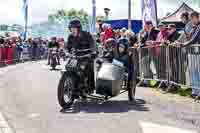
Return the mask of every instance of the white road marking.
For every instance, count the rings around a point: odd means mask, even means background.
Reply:
[[[1,112],[0,113],[0,133],[13,133],[7,122],[4,118]]]
[[[191,131],[187,130],[174,127],[167,126],[155,124],[150,122],[146,122],[140,121],[139,123],[141,128],[142,128],[143,133],[198,133],[195,131]]]
[[[38,113],[31,113],[33,114],[29,114],[28,117],[29,118],[34,119],[35,118],[39,118],[40,116],[40,114]]]
[[[17,66],[6,66],[8,67],[0,68],[0,75],[2,75],[8,72],[8,71],[16,69]]]

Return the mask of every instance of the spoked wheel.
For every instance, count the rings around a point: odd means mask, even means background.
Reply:
[[[52,59],[52,63],[51,66],[54,71],[56,68],[57,63],[56,59]]]
[[[136,86],[136,85],[135,81],[131,83],[128,83],[132,85],[129,85],[128,92],[128,96],[130,102],[131,100],[131,102],[135,100]]]
[[[75,98],[73,94],[74,87],[75,85],[75,81],[72,75],[70,74],[65,73],[62,77],[59,83],[58,90],[58,101],[61,107],[64,108],[70,108],[73,103],[74,103]]]

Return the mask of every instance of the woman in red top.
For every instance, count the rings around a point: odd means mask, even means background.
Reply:
[[[101,39],[102,45],[105,45],[106,44],[106,40],[111,39],[109,38],[114,38],[114,33],[111,26],[108,24],[104,24],[103,27],[104,32],[101,33]]]

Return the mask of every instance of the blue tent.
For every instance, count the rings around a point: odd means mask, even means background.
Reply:
[[[126,19],[122,19],[118,20],[109,20],[104,22],[110,24],[111,24],[112,28],[115,29],[120,29],[124,27],[128,29],[128,20]],[[132,20],[131,24],[132,22],[132,28],[133,32],[138,33],[142,28],[142,21],[140,20]]]

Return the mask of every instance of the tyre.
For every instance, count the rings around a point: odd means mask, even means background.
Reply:
[[[56,59],[57,58],[53,57],[51,67],[52,65],[52,69],[55,70],[57,63]]]
[[[75,88],[74,89],[75,85],[75,78],[72,73],[64,73],[59,83],[58,87],[57,96],[59,104],[62,108],[70,108],[73,103],[74,103],[75,97],[73,93],[73,91]]]
[[[136,88],[136,84],[134,80],[131,84],[132,84],[128,89],[128,97],[129,101],[133,101],[135,98]],[[129,84],[130,84],[130,83],[129,82]]]

